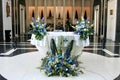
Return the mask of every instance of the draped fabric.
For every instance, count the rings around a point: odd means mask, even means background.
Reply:
[[[82,52],[82,50],[84,47],[89,45],[89,38],[88,38],[85,40],[81,40],[79,35],[75,34],[73,33],[75,32],[48,32],[46,36],[40,41],[39,41],[35,39],[35,35],[32,34],[31,39],[31,44],[36,46],[36,49],[37,47],[40,52],[42,48],[43,51],[49,50],[50,46],[50,43],[51,39],[54,39],[57,46],[58,46],[59,42],[60,42],[60,38],[62,38],[62,41],[63,45],[62,43],[63,50],[64,52],[67,46],[71,40],[74,40],[74,43],[72,53],[77,53],[77,54]],[[44,49],[46,50],[43,50]]]

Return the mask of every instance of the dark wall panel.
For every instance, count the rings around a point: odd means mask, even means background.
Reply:
[[[94,0],[94,7],[96,5],[100,5],[101,4],[101,0]]]
[[[117,18],[116,22],[117,20],[116,25],[116,40],[114,41],[119,42],[120,42],[120,0],[117,0],[117,16],[116,20]]]
[[[25,5],[25,0],[19,0],[19,4]]]
[[[0,0],[0,42],[3,41],[3,23],[2,10],[2,0]]]

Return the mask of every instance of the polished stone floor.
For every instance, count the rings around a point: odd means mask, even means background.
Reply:
[[[105,79],[96,79],[96,76],[94,79],[94,77],[90,79],[79,79],[82,80],[112,80],[116,78],[120,73],[120,43],[116,43],[112,41],[108,40],[106,42],[104,46],[106,47],[103,50],[103,45],[102,40],[97,37],[93,37],[95,38],[90,40],[91,41],[90,45],[86,47],[83,49],[83,53],[85,53],[87,54],[82,56],[84,56],[83,59],[83,66],[89,69],[95,73],[99,74],[103,76]],[[9,80],[28,80],[28,75],[27,76],[27,78],[21,78],[24,75],[28,73],[24,72],[24,70],[21,74],[23,75],[19,75],[17,77],[21,76],[20,78],[22,79],[17,79],[12,76],[19,72],[9,72],[13,70],[9,70],[7,69],[13,69],[18,67],[18,69],[20,68],[19,65],[19,60],[21,61],[20,64],[23,65],[22,62],[25,62],[21,59],[26,60],[27,56],[29,56],[30,53],[37,53],[37,55],[39,55],[38,52],[39,53],[35,47],[36,46],[31,45],[29,41],[25,40],[27,41],[13,42],[0,42],[0,67],[1,65],[0,69],[2,72],[0,71],[0,80],[5,80],[5,78]],[[99,69],[102,70],[103,70],[103,73],[100,71],[100,73],[94,72],[96,71],[92,69],[95,69],[99,71]],[[107,72],[104,72],[104,69],[105,71],[107,67],[108,69],[108,70]],[[91,72],[86,71],[86,74],[91,73]],[[24,69],[22,66],[23,70],[28,67],[26,65]],[[90,62],[91,64],[93,61],[93,63],[90,67]],[[102,67],[103,64],[103,68],[101,68],[98,67],[100,66]],[[37,79],[30,79],[33,80],[39,80]],[[31,57],[31,59],[34,59],[34,57]],[[91,74],[92,77],[95,74]],[[17,63],[17,58],[19,59]],[[119,70],[114,70],[114,69],[118,69]],[[29,65],[33,65],[31,64],[29,63]],[[105,76],[102,75],[103,74],[105,74]],[[20,58],[18,57],[23,56]],[[11,62],[12,60],[13,62],[13,63]],[[9,63],[10,61],[11,63],[11,64]],[[113,69],[111,70],[109,70],[109,69]],[[4,70],[6,70],[6,71],[2,71]],[[22,72],[19,70],[18,70],[18,71]],[[104,77],[106,76],[108,76],[108,77]],[[27,63],[26,61],[25,63]],[[8,73],[6,72],[8,71]],[[11,79],[10,77],[11,75]],[[90,77],[89,75],[88,77]],[[47,78],[46,80],[48,80]],[[105,63],[102,63],[103,62]],[[9,67],[10,65],[10,68]],[[34,67],[35,69],[35,66]],[[111,76],[113,77],[110,77]]]
[[[83,51],[88,52],[94,53],[102,56],[109,57],[119,57],[120,55],[120,43],[116,43],[112,41],[108,40],[107,40],[105,44],[105,48],[103,50],[103,44],[101,39],[97,37],[94,37],[94,40],[93,38],[89,40],[91,41],[89,46],[85,47],[83,50]],[[37,50],[35,47],[36,46],[31,45],[29,41],[21,39],[23,40],[16,42],[0,42],[0,57],[10,57],[25,53],[34,51],[38,51]],[[5,53],[9,53],[8,55]]]
[[[82,62],[81,66],[83,70],[84,74],[80,74],[79,76],[66,78],[64,77],[47,77],[44,73],[44,72],[39,70],[38,68],[41,64],[40,60],[45,56],[45,53],[37,52],[39,51],[33,51],[35,52],[30,52],[15,56],[11,57],[0,57],[0,72],[1,76],[9,80],[113,80],[119,76],[120,72],[120,58],[108,57],[106,57],[92,53],[87,52],[83,52],[83,53],[80,58],[81,63]],[[0,80],[4,80],[5,79],[0,79]]]

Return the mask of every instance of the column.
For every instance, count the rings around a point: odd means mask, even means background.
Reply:
[[[100,28],[101,26],[100,35],[104,36],[103,35],[103,25],[102,27],[103,23],[103,0],[101,0],[100,9],[101,13],[100,11]]]
[[[104,5],[103,12],[104,10],[103,15],[103,44],[102,48],[104,49],[105,48],[106,40],[107,28],[107,0],[104,0],[103,3]],[[114,36],[115,36],[115,35],[114,34]]]
[[[38,17],[38,0],[35,0],[35,19],[39,18]]]
[[[74,9],[75,5],[75,0],[71,0],[73,1],[72,8],[72,23],[74,23],[75,15],[75,7]]]
[[[28,32],[29,29],[29,24],[30,22],[29,17],[30,13],[29,15],[29,2],[28,0],[25,0],[26,2],[25,1],[26,5],[26,14],[28,14],[26,17],[26,28]]]
[[[63,0],[63,25],[65,31],[65,0]]]
[[[82,10],[81,8],[82,16],[84,16],[84,0],[82,0],[82,6],[81,4]]]
[[[56,27],[56,0],[54,0],[54,31]]]
[[[46,0],[44,0],[44,13],[45,23],[47,23],[47,7]]]
[[[15,5],[16,4],[15,8],[16,6],[16,10],[15,14],[17,14],[16,17],[17,17],[16,20],[16,26],[17,30],[16,28],[17,32],[16,30],[16,36],[18,36],[18,30],[19,32],[18,23],[18,0],[16,0],[16,1]]]
[[[91,0],[90,3],[91,4],[90,7],[90,22],[93,23],[92,16],[93,18],[93,11],[94,7],[93,6],[94,0]]]
[[[16,15],[15,10],[15,3],[16,5],[15,0],[13,0],[13,12],[14,16],[13,14],[14,19],[13,23],[14,21],[14,34],[16,34],[16,23],[15,16],[16,18],[15,13]]]

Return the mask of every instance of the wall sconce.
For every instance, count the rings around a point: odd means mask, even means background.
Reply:
[[[113,15],[113,9],[110,10],[110,15]]]

